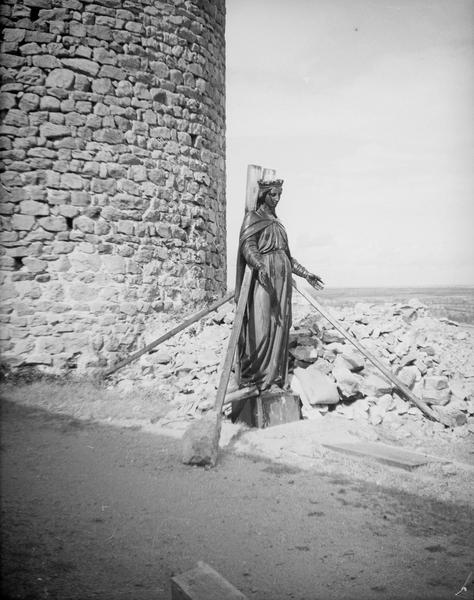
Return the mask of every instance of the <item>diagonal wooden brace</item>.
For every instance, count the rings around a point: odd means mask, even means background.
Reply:
[[[132,354],[104,372],[102,377],[106,378],[118,370],[147,353],[160,344],[176,335],[183,330],[232,299],[235,293],[231,292],[219,300],[197,312],[192,314],[181,323],[170,330],[140,350]]]

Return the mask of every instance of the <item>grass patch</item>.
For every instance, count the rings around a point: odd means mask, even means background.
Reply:
[[[1,398],[28,407],[40,408],[52,413],[66,415],[77,419],[100,420],[155,420],[165,415],[169,409],[168,398],[156,388],[143,388],[139,387],[127,392],[121,392],[111,389],[107,389],[103,383],[87,380],[61,380],[44,378],[36,381],[24,381],[3,383],[0,387]]]

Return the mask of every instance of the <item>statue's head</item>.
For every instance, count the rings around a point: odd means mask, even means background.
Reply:
[[[280,199],[282,191],[283,180],[278,179],[270,181],[258,180],[258,188],[257,208],[263,203],[267,204],[270,208],[275,209]]]

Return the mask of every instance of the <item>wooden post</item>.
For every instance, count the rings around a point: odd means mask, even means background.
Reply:
[[[258,181],[261,177],[262,173],[262,167],[255,165],[248,165],[247,170],[246,192],[245,211],[248,212],[256,209],[256,205],[258,194]]]
[[[239,299],[234,317],[234,321],[222,369],[216,397],[215,406],[218,422],[220,421],[222,411],[235,353],[237,346],[243,321],[252,275],[251,269],[247,266],[245,272],[243,282],[241,287]]]
[[[276,171],[272,169],[266,168],[256,165],[248,165],[247,171],[246,200],[245,211],[248,212],[256,209],[258,194],[258,179],[273,180],[276,176]]]
[[[293,279],[293,285],[296,290],[323,316],[353,345],[376,367],[382,372],[385,377],[399,389],[402,394],[422,411],[425,415],[434,420],[439,421],[438,417],[431,408],[430,408],[420,399],[416,397],[406,385],[402,382],[384,365],[364,348],[357,339],[342,327],[335,318],[330,315],[320,304],[318,301],[306,292],[299,288],[299,286]]]

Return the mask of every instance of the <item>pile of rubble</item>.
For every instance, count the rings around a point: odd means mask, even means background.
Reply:
[[[331,313],[347,331],[354,335],[370,353],[386,364],[399,379],[439,415],[445,425],[428,422],[419,409],[400,397],[390,382],[324,318],[308,308],[294,324],[290,338],[290,386],[301,397],[304,418],[321,418],[325,413],[335,411],[349,418],[366,420],[373,425],[384,423],[404,437],[410,429],[404,426],[408,421],[441,429],[448,425],[456,428],[457,435],[466,436],[474,432],[474,348],[470,331],[446,319],[436,319],[430,316],[426,307],[415,299],[404,304],[377,304],[359,303],[352,307],[333,309]],[[234,313],[227,305],[158,348],[156,352],[143,356],[137,364],[120,373],[118,384],[121,388],[133,387],[137,383],[155,385],[160,382],[160,393],[167,397],[170,409],[163,421],[191,418],[213,406],[218,380],[219,367],[224,355]],[[147,332],[146,344],[161,334],[162,330]]]
[[[414,299],[405,304],[378,304],[357,303],[354,307],[335,310],[331,312],[347,331],[355,336],[369,353],[381,361],[419,398],[436,412],[442,421],[453,427],[464,427],[466,435],[474,425],[474,350],[470,331],[459,329],[455,322],[429,316],[426,306]],[[294,370],[292,386],[302,399],[304,416],[311,418],[315,412],[324,413],[332,408],[350,418],[366,418],[373,426],[383,422],[402,425],[403,420],[398,417],[408,414],[412,419],[424,419],[420,410],[401,398],[380,371],[323,318],[313,314],[305,317],[295,326],[290,352],[293,358]]]

